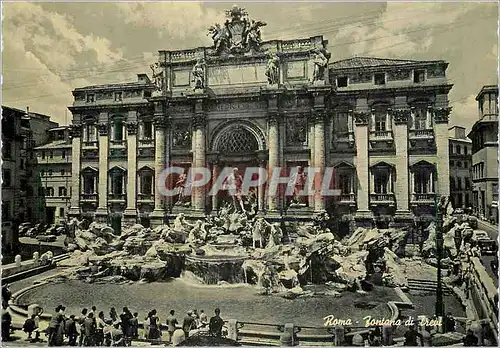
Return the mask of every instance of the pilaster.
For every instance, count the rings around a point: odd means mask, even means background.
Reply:
[[[70,129],[72,140],[72,179],[71,190],[70,207],[68,213],[68,217],[80,217],[80,201],[81,163],[81,135],[82,125],[73,125]]]
[[[165,129],[167,124],[163,110],[163,106],[161,102],[155,102],[155,115],[154,119],[155,135],[155,170],[154,209],[151,215],[151,223],[152,227],[163,225],[164,222],[165,212],[163,201],[164,198],[158,188],[162,185],[166,184],[161,182],[160,177],[165,168]]]
[[[99,134],[98,140],[99,144],[99,168],[98,191],[98,207],[96,211],[96,221],[106,223],[108,214],[107,200],[108,190],[108,161],[109,145],[108,141],[109,125],[107,121],[107,114],[102,112],[99,116],[98,132]]]
[[[272,175],[274,168],[279,167],[279,130],[280,116],[277,109],[272,109],[268,111],[268,146],[269,150],[268,171],[268,179],[272,178]],[[277,214],[278,205],[279,203],[277,193],[275,194],[268,194],[267,201],[268,208],[267,206],[268,213],[273,214]]]
[[[368,135],[368,127],[370,115],[370,111],[367,108],[367,104],[358,108],[353,114],[355,122],[356,152],[356,168],[358,176],[357,195],[356,202],[357,200],[357,206],[356,219],[372,219],[372,213],[369,209],[369,194],[370,190],[369,165],[368,148],[369,150]]]
[[[127,165],[127,206],[124,212],[124,219],[128,225],[136,223],[137,215],[136,203],[137,181],[137,143],[136,139],[138,126],[137,122],[129,121],[126,126],[127,128],[127,156],[128,160]]]
[[[203,109],[203,99],[197,99],[195,105],[195,113],[192,119],[193,131],[194,129],[193,157],[192,168],[206,168],[206,136],[205,132],[206,122],[206,115]],[[199,186],[197,187],[193,187],[192,192],[192,208],[200,214],[205,212],[206,204],[206,186]]]
[[[395,155],[396,175],[397,178],[395,187],[396,203],[397,206],[396,215],[410,215],[409,206],[409,183],[408,140],[408,118],[411,117],[411,110],[406,108],[404,109],[397,109],[392,111],[395,126],[394,133],[396,156]]]
[[[449,145],[447,136],[449,115],[451,111],[451,107],[442,107],[433,109],[434,123],[434,130],[436,146],[437,168],[437,193],[441,196],[450,196],[449,175],[449,151],[448,149]]]
[[[314,127],[314,161],[315,167],[319,169],[319,171],[316,175],[315,185],[314,212],[320,213],[325,211],[325,201],[322,190],[322,182],[325,171],[325,129],[324,125],[325,121],[325,111],[321,108],[312,110],[312,115],[315,126]]]

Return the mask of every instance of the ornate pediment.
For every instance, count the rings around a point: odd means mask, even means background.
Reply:
[[[222,25],[216,23],[208,29],[208,33],[214,42],[215,55],[228,54],[242,54],[248,52],[256,52],[260,50],[260,46],[262,41],[261,36],[260,27],[267,25],[265,22],[253,20],[249,18],[247,13],[244,8],[234,5],[231,9],[226,11],[227,21]]]

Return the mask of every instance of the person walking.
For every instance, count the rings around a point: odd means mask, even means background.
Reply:
[[[156,340],[160,338],[160,332],[158,326],[158,320],[157,313],[156,309],[154,309],[150,312],[149,319],[149,336],[148,338],[152,340]]]
[[[123,310],[122,314],[120,315],[121,327],[123,334],[124,339],[126,340],[127,336],[128,338],[130,324],[130,320],[132,317],[132,315],[127,307],[124,307]]]
[[[105,321],[104,312],[100,311],[98,314],[96,321],[96,327],[95,344],[96,346],[100,346],[104,344],[104,329],[107,325]]]
[[[170,311],[170,315],[167,318],[166,323],[169,337],[168,338],[170,343],[172,342],[172,338],[175,330],[176,330],[178,323],[177,319],[175,317],[175,312],[173,309]]]
[[[222,330],[224,323],[223,319],[220,316],[220,309],[216,307],[215,312],[215,316],[211,317],[210,320],[209,326],[211,335],[216,337],[220,339],[222,336]]]
[[[78,324],[77,328],[78,327],[80,329],[80,333],[78,346],[82,346],[84,341],[84,336],[85,338],[84,332],[85,328],[84,323],[87,316],[88,311],[87,308],[84,308],[81,312],[81,316],[79,317],[77,322]]]
[[[92,346],[95,344],[94,342],[96,334],[96,322],[93,316],[93,313],[89,313],[87,317],[84,321],[84,346]]]

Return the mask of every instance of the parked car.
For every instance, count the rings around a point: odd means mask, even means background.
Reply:
[[[42,242],[55,242],[57,239],[58,238],[54,235],[39,235],[35,238],[39,241]]]
[[[19,225],[19,236],[24,236],[29,230],[29,229],[33,227],[33,225],[29,222],[24,222]]]
[[[468,222],[470,227],[474,229],[477,229],[478,225],[478,221],[476,217],[471,215],[468,215],[467,222]]]
[[[491,239],[488,234],[484,231],[478,230],[474,231],[474,232],[471,240],[473,245],[477,246],[480,250],[482,255],[494,255],[497,253],[498,245],[497,247],[497,242]]]

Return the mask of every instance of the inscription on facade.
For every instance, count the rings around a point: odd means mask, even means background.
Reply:
[[[266,82],[267,78],[265,74],[266,70],[266,66],[263,64],[253,65],[230,66],[210,67],[208,69],[208,79],[209,85],[215,86],[220,85],[242,84],[251,83]]]
[[[287,78],[294,79],[306,78],[306,62],[302,61],[292,61],[287,63]]]
[[[209,111],[241,111],[250,110],[248,111],[259,109],[266,109],[266,102],[229,102],[227,103],[219,103],[211,104],[208,108]]]

